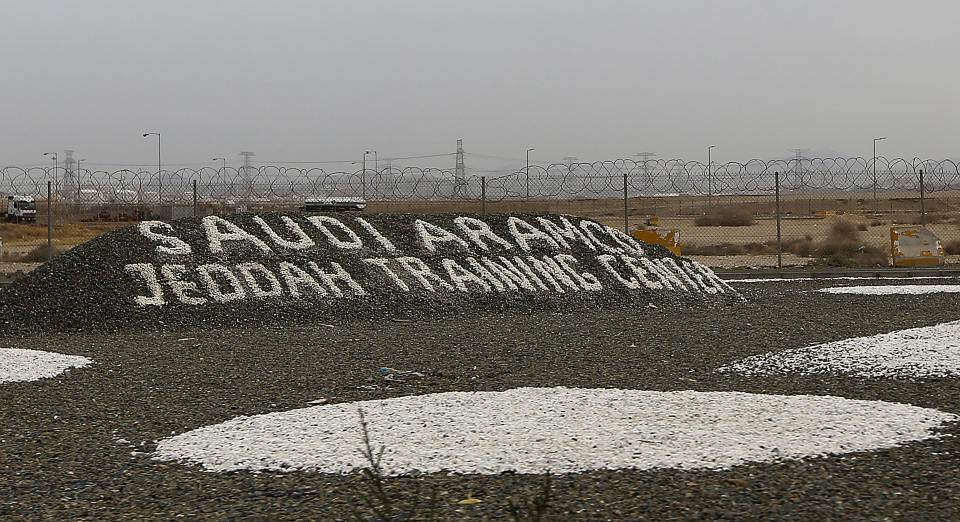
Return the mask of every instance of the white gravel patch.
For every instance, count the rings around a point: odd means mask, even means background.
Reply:
[[[85,357],[36,350],[7,348],[0,348],[0,383],[24,381],[32,381],[56,376],[71,368],[78,368],[91,364],[92,360]]]
[[[881,286],[857,286],[835,287],[825,288],[817,290],[818,292],[836,294],[875,295],[914,295],[936,293],[955,293],[960,292],[960,285],[883,285]]]
[[[928,276],[906,277],[866,277],[845,276],[841,277],[808,277],[786,278],[763,278],[723,279],[727,284],[738,283],[752,283],[775,282],[796,282],[819,281],[842,280],[860,280],[883,281],[912,280],[947,279],[957,279],[953,276]]]
[[[960,376],[960,321],[909,329],[871,336],[851,338],[795,349],[758,355],[741,360],[717,370],[752,375],[763,375],[793,373],[798,374],[848,374],[860,377],[877,378],[923,378]]]
[[[938,437],[931,430],[959,418],[953,414],[902,404],[824,396],[788,396],[727,392],[665,391],[557,388],[521,388],[500,392],[452,392],[329,405],[237,418],[159,441],[154,458],[202,465],[208,471],[257,470],[285,471],[308,470],[330,473],[349,473],[367,466],[359,451],[362,446],[358,410],[362,407],[374,446],[386,445],[382,466],[386,474],[397,475],[413,472],[495,474],[508,471],[520,473],[568,473],[602,469],[701,468],[721,469],[749,462],[764,462],[888,448],[911,441]]]

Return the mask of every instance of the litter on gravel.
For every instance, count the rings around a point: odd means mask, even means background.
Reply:
[[[0,348],[0,383],[27,381],[32,381],[56,376],[71,368],[77,368],[89,365],[93,361],[85,357],[36,350],[9,348]]]
[[[878,286],[858,286],[836,287],[825,288],[817,290],[818,292],[834,294],[877,295],[915,295],[935,293],[956,293],[960,292],[960,285],[880,285]]]
[[[741,360],[716,370],[722,372],[734,372],[747,375],[796,374],[847,374],[859,377],[876,378],[919,378],[952,377],[960,375],[960,321],[931,326],[907,329],[877,335],[851,338],[795,349],[758,355]]]
[[[722,469],[749,462],[767,462],[887,448],[911,441],[938,437],[933,429],[959,418],[953,414],[903,404],[825,396],[751,394],[742,392],[648,391],[613,389],[543,388],[526,387],[500,392],[450,392],[327,405],[239,418],[160,440],[154,458],[202,465],[207,471],[259,470],[282,471],[309,470],[328,473],[349,473],[367,466],[359,450],[363,447],[358,409],[363,411],[374,452],[384,445],[383,473],[394,476],[412,472],[480,474],[519,473],[569,473],[605,469],[699,468]]]

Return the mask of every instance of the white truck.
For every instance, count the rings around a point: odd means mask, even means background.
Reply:
[[[37,218],[37,210],[35,198],[33,196],[19,195],[10,195],[7,199],[6,219],[10,222],[36,222]]]

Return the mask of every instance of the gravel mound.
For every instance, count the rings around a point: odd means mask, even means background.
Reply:
[[[740,464],[871,450],[934,437],[930,430],[959,418],[952,414],[902,404],[807,395],[788,396],[727,392],[672,391],[668,392],[604,389],[521,388],[500,392],[450,392],[321,406],[235,419],[159,441],[156,458],[200,463],[207,471],[257,470],[262,471],[312,470],[329,473],[350,473],[368,465],[356,450],[362,440],[358,409],[364,412],[373,449],[385,446],[383,473],[395,476],[420,472],[478,474],[521,473],[570,473],[604,469],[702,468],[723,469]]]
[[[131,328],[222,327],[321,323],[344,318],[413,320],[433,315],[520,310],[538,311],[597,310],[614,306],[643,307],[667,304],[686,306],[723,299],[740,299],[740,295],[701,264],[679,258],[660,246],[642,244],[621,232],[586,219],[545,214],[432,215],[264,213],[182,219],[168,223],[155,221],[113,231],[75,248],[21,278],[0,294],[0,311],[8,331],[122,330]]]
[[[825,288],[818,290],[819,292],[835,294],[878,295],[915,295],[933,293],[956,293],[960,292],[960,285],[885,285],[881,286],[850,286]]]
[[[79,368],[91,364],[92,360],[81,356],[67,355],[37,350],[4,348],[0,350],[0,383],[28,381],[33,381],[45,378],[55,377],[71,368]]]
[[[763,375],[793,373],[804,375],[828,373],[845,374],[871,378],[923,378],[960,376],[960,321],[926,327],[914,328],[876,335],[846,339],[777,353],[771,353],[750,357],[717,370],[723,372],[736,372],[747,375]]]

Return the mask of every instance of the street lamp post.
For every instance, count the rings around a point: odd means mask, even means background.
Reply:
[[[708,162],[707,166],[708,188],[708,207],[712,212],[713,204],[713,198],[712,175],[712,155],[711,157],[712,148],[716,148],[716,145],[708,146]]]
[[[143,133],[143,137],[145,138],[149,136],[156,136],[158,140],[158,154],[157,158],[158,170],[158,203],[162,201],[162,174],[161,151],[161,136],[159,132],[152,132],[148,133]]]
[[[226,171],[226,158],[220,157],[212,158],[212,161],[222,161],[222,168],[219,173],[221,177],[221,184],[226,185],[226,177],[225,179],[226,174],[225,169]],[[212,187],[211,190],[212,193]]]
[[[530,196],[529,177],[529,153],[537,149],[533,148],[528,148],[526,151],[525,181],[525,199],[529,200]]]
[[[76,190],[77,202],[79,203],[81,199],[81,162],[87,159],[77,159],[77,170],[75,178],[76,186]]]
[[[47,152],[42,155],[53,158],[54,164],[53,174],[52,172],[54,182],[54,186],[56,186],[58,165],[58,154],[55,152]]]
[[[886,137],[879,137],[873,139],[873,189],[874,211],[874,215],[878,215],[877,183],[876,164],[877,157],[876,150],[876,146],[877,142],[886,139]]]

